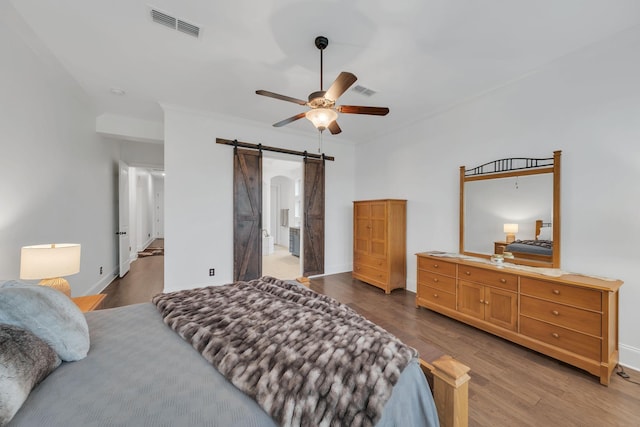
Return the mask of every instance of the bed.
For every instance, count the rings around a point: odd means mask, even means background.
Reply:
[[[551,263],[553,255],[553,242],[551,239],[551,223],[546,223],[541,220],[536,220],[535,227],[535,238],[532,240],[517,240],[507,245],[505,251],[513,254],[513,256],[519,260],[529,260],[533,262]]]
[[[274,426],[278,425],[259,404],[221,374],[196,348],[167,326],[185,314],[183,305],[166,316],[166,307],[176,305],[176,299],[147,303],[86,313],[86,322],[90,336],[90,349],[86,357],[74,362],[64,362],[35,387],[8,425],[12,427],[41,425],[54,426],[134,426],[149,425],[232,426]],[[442,425],[467,425],[467,368],[446,356],[432,362],[412,358],[401,372],[375,424],[380,427],[398,425],[427,426]],[[303,419],[289,418],[285,425],[317,425]],[[425,378],[431,378],[437,410]],[[335,310],[351,310],[336,301]],[[204,310],[203,306],[198,309],[186,311],[186,316]],[[180,299],[190,299],[193,295],[180,292]],[[188,335],[183,328],[179,334]],[[225,285],[231,290],[236,285]],[[260,305],[255,300],[252,306]]]

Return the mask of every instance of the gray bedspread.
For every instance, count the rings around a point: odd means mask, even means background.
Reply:
[[[516,253],[523,253],[545,255],[552,256],[552,242],[548,240],[516,240],[516,241],[506,246],[505,251]]]
[[[64,363],[40,384],[34,390],[8,426],[37,426],[65,427],[84,426],[212,426],[229,427],[276,426],[273,420],[252,400],[237,389],[220,374],[194,349],[163,323],[160,315],[152,303],[136,305],[87,313],[92,346],[86,359],[75,362]],[[376,426],[437,426],[438,422],[434,403],[425,380],[417,363],[413,362],[404,370]]]

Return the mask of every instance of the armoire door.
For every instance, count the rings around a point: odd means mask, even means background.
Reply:
[[[387,235],[387,224],[388,220],[387,213],[387,203],[381,202],[372,202],[370,205],[370,210],[371,214],[370,219],[370,255],[380,258],[386,258],[388,242]]]

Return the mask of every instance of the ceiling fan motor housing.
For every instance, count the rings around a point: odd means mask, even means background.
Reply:
[[[318,49],[322,50],[326,48],[328,45],[328,38],[324,36],[317,36],[315,40],[315,45]]]
[[[335,105],[335,101],[325,98],[326,91],[317,91],[310,94],[308,98],[309,101],[308,104],[311,108],[331,108]]]

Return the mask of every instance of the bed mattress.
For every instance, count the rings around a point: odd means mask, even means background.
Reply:
[[[275,426],[274,421],[251,399],[237,389],[220,374],[193,348],[162,322],[160,314],[152,303],[146,303],[86,313],[91,339],[91,348],[86,358],[76,362],[64,363],[34,389],[9,426],[220,426],[228,427]],[[416,360],[409,364],[400,377],[377,425],[381,427],[400,425],[413,426],[438,426],[438,421],[434,401]]]

